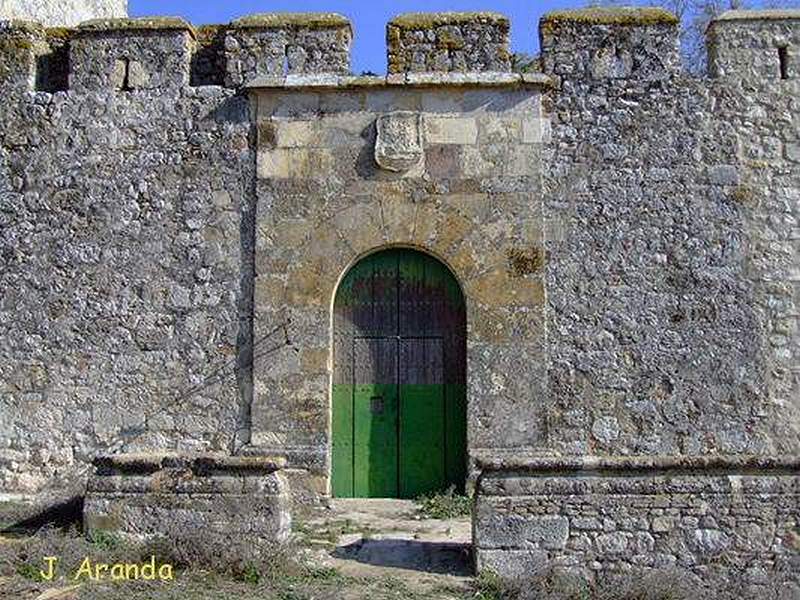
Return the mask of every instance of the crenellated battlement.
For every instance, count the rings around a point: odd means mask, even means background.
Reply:
[[[306,73],[350,73],[351,24],[344,16],[326,13],[277,13],[244,17],[225,25],[204,26],[197,29],[183,19],[172,17],[156,17],[133,19],[101,19],[84,22],[74,29],[47,30],[35,23],[18,21],[5,22],[0,29],[0,74],[3,84],[18,91],[71,89],[80,92],[99,90],[178,89],[191,85],[220,85],[237,88],[258,77]],[[54,77],[52,72],[69,68],[68,78]]]
[[[45,29],[38,24],[24,21],[5,21],[0,23],[0,88],[12,92],[33,89],[36,83],[37,71],[37,58],[49,52],[50,48],[46,40]]]
[[[347,18],[336,13],[272,13],[246,16],[224,25],[207,25],[196,28],[181,18],[99,19],[85,22],[73,29],[46,29],[36,23],[6,20],[0,27],[0,83],[7,90],[75,91],[156,89],[177,90],[187,86],[217,85],[237,89],[259,81],[297,75],[317,74],[349,75],[353,29]],[[540,19],[542,74],[560,79],[615,79],[666,80],[681,73],[677,18],[661,8],[593,8],[551,12]],[[509,19],[492,11],[401,14],[387,24],[387,53],[389,78],[438,74],[510,73],[512,60],[509,45]],[[797,78],[799,70],[800,10],[727,12],[711,23],[708,34],[710,76],[723,78],[738,77],[746,80]]]
[[[230,87],[238,87],[259,76],[277,76],[299,73],[348,73],[350,69],[350,49],[353,35],[350,23],[345,17],[334,13],[279,13],[247,16],[233,21],[225,32],[224,55],[226,65],[225,84]]]

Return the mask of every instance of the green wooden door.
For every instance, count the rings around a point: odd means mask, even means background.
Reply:
[[[353,454],[355,458],[353,473],[353,495],[357,497],[395,497],[398,493],[398,442],[397,437],[398,415],[397,356],[396,340],[384,338],[355,338],[354,343],[353,427]]]
[[[390,249],[366,257],[349,271],[339,288],[334,306],[334,370],[332,436],[332,488],[335,497],[412,497],[453,486],[463,491],[466,469],[465,307],[459,286],[446,267],[428,255],[408,249]]]

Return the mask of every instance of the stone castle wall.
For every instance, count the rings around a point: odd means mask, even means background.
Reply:
[[[800,276],[798,272],[798,127],[797,12],[728,14],[709,28],[711,77],[693,80],[680,70],[675,17],[658,10],[593,10],[552,13],[541,22],[542,73],[508,73],[508,22],[494,14],[403,16],[388,25],[389,76],[351,76],[349,70],[350,25],[337,15],[260,15],[198,30],[178,19],[99,20],[65,31],[16,22],[0,26],[0,334],[0,491],[24,494],[77,477],[98,453],[161,449],[284,454],[295,492],[302,497],[326,495],[330,474],[330,308],[337,281],[347,267],[375,248],[400,244],[424,249],[445,262],[463,285],[468,307],[468,439],[473,481],[484,462],[513,457],[655,456],[789,456],[800,452]]]
[[[204,76],[230,84],[268,72],[277,75],[321,68],[338,59],[346,70],[350,55],[327,43],[334,37],[349,47],[350,26],[340,18],[323,15],[302,19],[278,14],[217,29],[222,45],[209,45],[222,69],[215,73],[197,57],[210,55],[207,40],[178,18],[95,20],[66,33],[19,21],[2,25],[0,79],[4,91],[0,186],[2,197],[2,363],[0,379],[3,491],[28,492],[69,479],[85,470],[97,450],[160,448],[230,451],[249,437],[252,270],[246,257],[253,249],[254,136],[247,97],[232,87],[205,84]],[[273,63],[263,63],[260,43],[279,53]],[[284,345],[285,336],[276,335],[263,343]]]
[[[630,22],[619,21],[626,13],[615,11],[550,16],[541,23],[544,71],[558,78],[561,88],[549,97],[553,143],[544,167],[548,261],[550,448],[566,454],[753,454],[798,452],[800,416],[800,335],[798,331],[797,222],[800,218],[796,78],[778,79],[778,44],[800,25],[797,21],[763,21],[757,29],[747,20],[739,28],[733,14],[711,25],[710,34],[720,48],[724,42],[730,50],[712,59],[712,71],[729,73],[712,80],[691,80],[680,71],[674,18],[654,10],[641,12]],[[755,50],[748,49],[747,70],[729,71],[739,61],[735,48],[758,41],[763,65],[757,72],[750,70]]]
[[[0,20],[22,20],[35,21],[47,26],[58,27],[72,27],[83,21],[99,18],[119,18],[127,16],[127,0],[0,0]]]

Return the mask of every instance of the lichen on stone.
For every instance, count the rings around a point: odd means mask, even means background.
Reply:
[[[14,54],[17,52],[32,49],[33,45],[32,41],[23,37],[9,37],[4,39],[0,40],[0,54]]]
[[[598,24],[609,25],[653,25],[662,24],[677,25],[680,21],[675,15],[665,9],[652,7],[593,7],[582,9],[553,11],[544,15],[540,22],[540,26],[543,31],[547,26],[559,23]]]
[[[304,27],[312,29],[318,29],[351,27],[350,21],[344,16],[338,13],[300,12],[296,13],[264,13],[248,15],[232,21],[230,25],[236,28],[264,28],[269,29],[291,27]]]
[[[227,27],[227,25],[217,24],[206,24],[195,27],[195,29],[198,39],[206,39],[216,37],[219,33],[224,31]]]
[[[511,248],[506,251],[509,270],[513,277],[520,277],[539,272],[543,265],[543,257],[541,252],[538,248],[532,247],[530,248]]]
[[[195,33],[197,41],[200,47],[204,47],[211,46],[217,43],[221,44],[228,26],[219,24],[210,24],[202,25],[195,28]]]
[[[148,31],[177,30],[185,30],[191,32],[194,36],[194,30],[191,24],[179,17],[148,17],[144,18],[125,18],[103,19],[95,19],[83,22],[78,27],[78,31],[83,33],[90,32],[126,31]]]
[[[462,25],[472,23],[490,23],[509,27],[509,21],[507,17],[499,12],[449,12],[427,13],[407,13],[396,16],[388,24],[401,29],[427,29],[443,25]]]
[[[0,20],[0,36],[6,36],[20,33],[39,34],[43,33],[44,28],[39,22],[23,20],[14,19],[10,20]]]
[[[74,29],[69,28],[65,27],[49,27],[45,29],[46,36],[50,39],[57,40],[65,40],[69,39],[74,32]]]
[[[740,184],[731,192],[731,199],[739,204],[746,205],[753,204],[756,197],[755,191],[751,186]]]

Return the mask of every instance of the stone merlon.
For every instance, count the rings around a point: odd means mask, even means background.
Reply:
[[[448,12],[443,13],[408,13],[399,16],[390,21],[387,27],[388,67],[390,73],[436,71],[510,71],[509,20],[501,14],[490,12]]]
[[[709,54],[709,73],[716,78],[735,78],[744,83],[752,83],[764,79],[796,79],[800,74],[800,10],[759,10],[755,11],[733,10],[724,13],[710,23],[707,32],[707,42]]]

